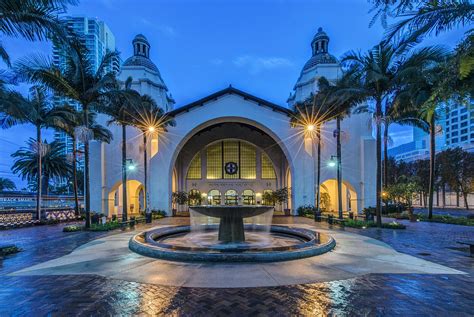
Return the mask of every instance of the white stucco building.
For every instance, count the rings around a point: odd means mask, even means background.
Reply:
[[[150,45],[142,34],[133,39],[134,55],[123,63],[120,79],[133,78],[133,88],[143,94],[149,94],[176,121],[176,127],[168,127],[168,132],[158,136],[154,135],[147,145],[149,156],[148,188],[150,209],[164,210],[169,214],[175,207],[172,201],[172,193],[178,191],[193,193],[203,197],[202,203],[217,204],[263,204],[264,193],[286,187],[291,189],[287,208],[294,212],[300,205],[315,204],[316,162],[314,142],[307,138],[296,128],[291,128],[289,120],[293,115],[292,106],[317,91],[317,79],[322,76],[333,82],[339,75],[341,70],[336,58],[329,54],[329,38],[320,27],[311,44],[312,56],[304,66],[286,106],[275,104],[237,89],[231,86],[189,104],[174,108],[174,102],[156,66],[149,58]],[[365,115],[354,115],[342,121],[343,140],[342,149],[343,210],[359,212],[365,207],[375,205],[375,143],[368,125],[369,116]],[[120,127],[112,127],[116,136],[111,144],[92,142],[91,147],[91,206],[94,211],[101,211],[109,215],[121,213],[121,164]],[[138,213],[145,205],[143,198],[143,151],[141,132],[133,128],[128,128],[127,153],[137,168],[128,175],[128,214]],[[336,155],[334,134],[335,122],[328,122],[322,127],[321,190],[330,196],[328,208],[336,210],[337,195],[336,186],[336,168],[327,166],[332,156]]]

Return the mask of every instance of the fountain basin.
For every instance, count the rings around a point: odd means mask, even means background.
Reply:
[[[270,211],[274,208],[270,206],[192,206],[191,210],[203,215],[211,217],[219,218],[220,220],[218,232],[218,240],[224,243],[237,243],[245,241],[244,218],[254,217]]]
[[[268,262],[294,260],[323,254],[333,249],[337,243],[331,236],[306,229],[281,226],[271,226],[269,233],[279,239],[286,239],[287,243],[283,245],[275,245],[265,246],[242,243],[219,243],[212,245],[188,245],[181,243],[173,243],[174,240],[190,234],[190,226],[173,226],[146,231],[132,237],[129,242],[129,248],[133,251],[145,256],[166,260],[185,262]],[[243,228],[248,232],[257,232],[265,230],[262,226],[248,225]],[[217,230],[217,226],[208,226],[207,230],[211,232]]]

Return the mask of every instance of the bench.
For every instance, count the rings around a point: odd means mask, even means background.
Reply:
[[[470,255],[471,257],[474,256],[474,241],[459,241],[456,243],[467,245],[469,245],[470,249]]]

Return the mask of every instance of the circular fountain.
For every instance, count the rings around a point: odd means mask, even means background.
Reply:
[[[130,239],[129,246],[132,251],[147,256],[162,259],[178,261],[221,262],[267,262],[291,260],[314,256],[330,251],[335,245],[335,240],[330,236],[307,229],[272,225],[273,207],[265,206],[198,206],[190,208],[191,226],[173,226],[149,230],[136,235]]]

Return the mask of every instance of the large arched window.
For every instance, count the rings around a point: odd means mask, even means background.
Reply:
[[[211,205],[221,205],[221,193],[219,190],[213,189],[208,192],[208,203]]]
[[[189,167],[187,175],[187,179],[201,179],[201,154],[199,151],[194,157],[191,162]]]
[[[242,196],[242,200],[244,205],[255,205],[255,194],[253,190],[247,189],[243,191]]]
[[[238,203],[238,196],[237,191],[233,190],[227,190],[225,193],[225,205],[237,205]]]
[[[207,172],[206,179],[256,179],[256,172],[257,168],[256,157],[256,147],[248,143],[236,140],[223,140],[207,147],[206,152],[207,164],[206,162]]]
[[[262,152],[261,155],[261,165],[262,175],[262,179],[276,179],[276,174],[272,163],[270,159],[266,153]]]

